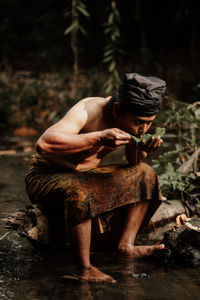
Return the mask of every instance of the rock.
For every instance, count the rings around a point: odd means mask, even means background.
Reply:
[[[145,273],[136,273],[134,272],[130,275],[133,275],[131,276],[137,279],[142,278],[150,278],[149,274]]]
[[[15,230],[22,236],[27,238],[34,246],[41,248],[45,247],[46,248],[60,248],[67,247],[66,243],[66,239],[60,234],[64,231],[55,225],[61,223],[55,219],[49,218],[44,214],[38,206],[28,205],[25,210],[20,210],[12,214],[5,219],[4,220],[8,229]]]
[[[196,266],[200,265],[200,229],[199,231],[200,225],[200,218],[194,217],[190,219],[186,218],[185,223],[181,226],[176,226],[172,229],[168,231],[164,234],[164,238],[162,242],[165,244],[165,249],[161,251],[155,252],[155,258],[159,259],[159,261],[165,264],[180,264],[186,266]]]

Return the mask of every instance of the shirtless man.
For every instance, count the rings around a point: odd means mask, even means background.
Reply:
[[[124,75],[124,82],[119,89],[119,93],[113,97],[104,98],[96,97],[85,98],[72,107],[61,120],[46,130],[42,136],[38,140],[36,147],[38,157],[45,159],[54,165],[58,165],[64,168],[81,172],[97,168],[105,155],[122,145],[126,145],[126,154],[128,162],[132,165],[138,165],[145,159],[149,152],[153,151],[161,146],[162,142],[161,138],[151,139],[146,145],[142,141],[138,146],[136,156],[136,145],[130,135],[141,137],[147,132],[156,116],[159,109],[160,101],[160,94],[164,93],[165,87],[164,81],[151,77],[147,78],[134,73]],[[164,244],[157,244],[150,246],[134,246],[135,238],[147,212],[149,205],[149,201],[142,201],[128,206],[126,212],[126,220],[118,244],[118,251],[123,255],[130,258],[138,258],[151,255],[156,250],[160,250],[164,248]],[[77,259],[82,271],[82,278],[89,281],[100,282],[114,282],[114,279],[91,265],[90,260],[91,224],[91,217],[71,227],[72,237],[72,242]],[[138,103],[133,103],[133,110],[124,111],[123,105],[116,97],[125,99],[124,92],[126,93],[129,88],[127,84],[133,85],[135,82],[139,89],[146,84],[152,100],[149,107],[141,109],[140,104],[144,101],[140,99]],[[137,96],[131,95],[130,99],[134,100]],[[158,94],[155,93],[159,90]]]

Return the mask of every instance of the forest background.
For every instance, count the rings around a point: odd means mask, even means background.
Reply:
[[[0,130],[3,137],[38,135],[46,128],[60,119],[63,115],[72,105],[83,97],[112,95],[116,90],[122,73],[137,72],[143,75],[151,75],[159,77],[166,81],[168,87],[162,111],[157,124],[167,128],[165,151],[153,165],[160,175],[160,181],[165,196],[173,198],[180,197],[191,212],[197,210],[200,202],[199,181],[200,176],[198,159],[200,143],[198,138],[200,125],[200,38],[200,2],[192,0],[161,1],[133,0],[121,1],[103,0],[99,1],[85,0],[58,1],[52,0],[37,1],[9,0],[5,1],[0,0],[0,38],[1,42],[0,53]],[[5,144],[0,149],[4,151]]]

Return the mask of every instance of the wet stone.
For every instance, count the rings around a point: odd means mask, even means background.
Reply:
[[[137,279],[142,278],[150,278],[149,274],[145,273],[136,273],[134,272],[130,275],[133,275],[131,276]]]
[[[199,233],[200,218],[194,217],[185,223],[183,226],[174,228],[170,230],[165,233],[164,238],[162,242],[165,244],[165,248],[161,251],[157,251],[154,255],[154,257],[164,264],[176,264],[186,266],[191,266],[195,267],[200,265],[200,231]]]

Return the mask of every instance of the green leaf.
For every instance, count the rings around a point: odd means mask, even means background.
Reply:
[[[165,128],[163,128],[157,127],[156,130],[155,134],[152,135],[150,134],[143,135],[141,138],[138,138],[132,135],[131,137],[137,142],[135,143],[138,143],[142,141],[142,139],[145,143],[153,137],[156,138],[158,138],[158,136],[161,137],[165,134]]]
[[[80,24],[79,29],[83,35],[88,36],[88,35],[84,28],[83,28]]]
[[[77,19],[76,21],[75,21],[65,30],[64,35],[66,35],[70,33],[73,29],[76,29],[77,30],[79,26],[79,23]]]
[[[72,24],[64,31],[64,35],[65,35],[69,34],[72,30],[73,28],[73,24]]]
[[[104,31],[105,34],[109,34],[107,33],[112,32],[112,28],[111,27],[107,27]]]
[[[114,85],[110,84],[106,87],[105,92],[107,94],[109,94],[112,90],[113,86]]]
[[[108,55],[110,56],[105,57],[103,60],[104,63],[114,60],[112,59],[114,58],[113,55]]]
[[[82,6],[78,5],[77,8],[77,9],[80,13],[86,17],[90,17],[90,15],[86,9]]]
[[[111,24],[112,23],[114,18],[114,14],[112,13],[111,12],[108,18],[108,23]]]
[[[156,130],[156,132],[154,136],[156,138],[158,138],[158,136],[161,137],[165,134],[166,129],[164,128],[157,127]]]
[[[108,55],[113,53],[115,51],[112,49],[108,49],[110,50],[106,50],[103,55],[105,57],[109,56]]]
[[[108,70],[110,71],[108,72],[111,72],[115,69],[116,63],[117,62],[113,61],[112,62],[110,65]]]

